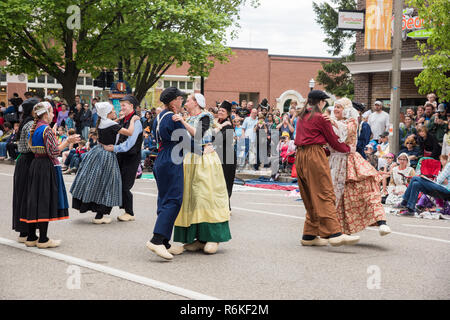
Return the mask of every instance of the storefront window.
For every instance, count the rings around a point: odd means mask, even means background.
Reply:
[[[45,77],[46,79],[45,75],[42,75],[37,78],[39,84],[40,83],[45,83]]]
[[[56,79],[49,75],[47,75],[47,82],[48,84],[52,84],[56,83]]]

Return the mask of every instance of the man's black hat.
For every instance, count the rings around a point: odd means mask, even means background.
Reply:
[[[136,97],[130,94],[128,95],[127,95],[119,100],[120,101],[127,101],[132,104],[134,108],[138,107],[140,105],[139,102]]]
[[[173,87],[169,87],[162,92],[160,96],[160,101],[167,105],[168,104],[175,99],[180,96],[184,96],[186,94],[178,89],[179,88]]]
[[[317,99],[324,100],[330,98],[326,93],[320,90],[312,90],[308,95],[308,99]]]
[[[364,104],[358,102],[352,101],[352,104],[355,109],[359,111],[363,112],[365,108]]]
[[[231,113],[232,109],[232,104],[226,100],[224,100],[221,104],[219,108],[223,108],[226,109],[229,114]]]

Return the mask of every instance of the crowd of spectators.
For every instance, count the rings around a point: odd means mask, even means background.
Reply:
[[[447,112],[448,103],[438,103],[435,94],[429,94],[424,105],[408,108],[400,114],[399,139],[399,154],[393,154],[389,143],[390,119],[389,114],[381,101],[376,101],[369,110],[358,109],[359,115],[357,151],[380,173],[382,180],[380,187],[384,202],[395,206],[399,204],[412,178],[418,174],[422,174],[420,169],[422,160],[440,161],[443,169],[450,153],[450,112]],[[296,147],[294,143],[298,113],[304,106],[303,102],[291,100],[288,112],[283,113],[277,108],[270,106],[267,99],[263,99],[257,106],[253,101],[232,102],[232,112],[231,116],[234,130],[234,146],[237,157],[237,169],[258,170],[271,167],[274,156],[278,159],[279,168],[277,172],[272,172],[272,179],[276,180],[280,173],[290,173],[294,164]],[[87,152],[97,144],[97,136],[95,129],[97,118],[95,103],[100,100],[94,97],[91,103],[84,103],[79,96],[75,96],[75,103],[69,106],[63,98],[47,96],[43,98],[52,104],[55,116],[51,125],[57,132],[58,139],[62,142],[71,134],[81,134],[82,140],[78,145],[71,145],[61,152],[64,174],[70,174],[76,171]],[[0,108],[0,159],[15,160],[18,156],[15,138],[19,125],[23,99],[14,93],[7,107],[3,102]],[[151,131],[156,117],[163,110],[160,108],[142,109],[138,107],[135,113],[140,116],[144,132],[144,139],[141,152],[142,168],[151,166],[158,152],[158,147]],[[218,104],[205,108],[217,119]],[[23,98],[28,99],[34,97],[28,91]],[[331,112],[332,108],[327,108],[323,111]],[[187,117],[187,113],[183,111],[183,116]],[[436,175],[428,178],[436,179]]]

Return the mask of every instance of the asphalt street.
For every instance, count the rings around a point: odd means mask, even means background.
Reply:
[[[94,216],[91,212],[83,214],[70,209],[70,220],[49,223],[49,236],[63,241],[60,247],[47,250],[28,248],[16,242],[17,234],[11,230],[12,210],[12,183],[14,166],[0,163],[0,299],[237,299],[262,300],[297,299],[450,299],[450,222],[443,220],[428,220],[388,215],[388,221],[393,233],[384,237],[379,236],[377,228],[370,228],[360,233],[361,241],[356,246],[332,247],[303,247],[300,243],[305,213],[302,202],[288,196],[288,192],[236,186],[232,198],[232,214],[230,225],[233,240],[220,245],[217,255],[207,255],[201,252],[186,252],[170,261],[162,260],[147,249],[145,244],[151,237],[156,215],[157,188],[154,180],[137,180],[133,189],[136,222],[120,222],[115,219],[122,212],[114,207],[112,214],[113,222],[108,225],[95,225],[90,222]],[[76,176],[65,176],[67,192]]]

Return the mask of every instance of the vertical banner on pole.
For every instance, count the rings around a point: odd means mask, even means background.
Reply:
[[[366,0],[366,10],[365,33],[365,43],[364,48],[370,50],[391,50],[392,20],[392,0]]]

